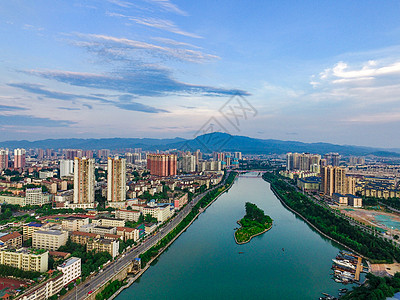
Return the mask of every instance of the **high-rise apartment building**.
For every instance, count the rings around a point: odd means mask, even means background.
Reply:
[[[74,161],[72,160],[60,160],[60,177],[68,176],[72,176],[74,172]]]
[[[183,155],[183,156],[179,162],[180,166],[180,169],[185,173],[192,173],[196,171],[196,156],[192,155]]]
[[[63,152],[64,155],[67,160],[72,160],[76,157],[81,158],[83,157],[83,151],[79,149],[64,149]]]
[[[329,153],[324,155],[324,159],[326,159],[328,165],[337,166],[339,166],[340,162],[340,155],[337,153]]]
[[[69,206],[76,208],[94,208],[94,201],[95,197],[94,192],[95,179],[94,168],[94,159],[89,159],[85,157],[83,158],[75,158],[74,169],[74,196],[73,201],[74,203]]]
[[[110,150],[108,149],[101,149],[97,151],[97,157],[100,158],[105,158],[109,156],[110,154]]]
[[[234,158],[238,159],[239,160],[243,159],[242,158],[242,153],[240,152],[234,152]]]
[[[108,157],[108,166],[107,170],[108,174],[107,187],[107,202],[120,202],[126,200],[126,159],[117,157],[113,158]]]
[[[173,176],[177,174],[177,156],[173,154],[148,154],[147,157],[147,167],[150,171],[151,175],[160,176]]]
[[[8,168],[8,156],[9,154],[8,149],[0,149],[0,171],[1,171]]]
[[[297,170],[306,171],[310,171],[316,167],[313,165],[319,165],[320,164],[321,156],[317,154],[303,153],[302,154],[298,153],[287,153],[286,156],[287,163],[286,164],[286,168],[288,171]]]
[[[321,168],[321,192],[327,195],[332,196],[332,194],[336,193],[340,194],[344,194],[348,193],[348,183],[345,169],[338,167],[334,166],[325,166]]]
[[[14,168],[17,169],[22,169],[25,167],[26,155],[26,151],[27,150],[18,148],[14,150]]]

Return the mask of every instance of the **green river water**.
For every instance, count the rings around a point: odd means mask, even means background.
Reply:
[[[118,296],[117,300],[144,299],[317,299],[323,292],[338,296],[338,288],[348,287],[333,281],[331,277],[332,260],[342,248],[335,243],[321,236],[303,221],[285,208],[270,190],[269,184],[260,178],[249,178],[239,177],[230,190],[213,203],[159,258],[156,264],[149,268],[140,279]],[[234,228],[239,227],[235,222],[245,215],[244,204],[248,201],[254,203],[274,220],[273,228],[261,236],[254,237],[249,244],[237,245],[234,240]]]

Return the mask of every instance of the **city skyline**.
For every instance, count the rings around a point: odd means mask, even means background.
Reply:
[[[101,1],[89,0],[64,3],[16,1],[4,3],[0,15],[3,55],[0,64],[0,140],[35,140],[64,137],[91,138],[114,137],[193,138],[200,128],[234,95],[243,95],[257,111],[257,115],[232,130],[228,128],[229,133],[257,138],[369,146],[381,148],[400,147],[400,142],[387,137],[398,128],[400,111],[398,105],[400,66],[400,36],[399,3],[392,1],[377,4],[371,1],[354,4],[343,1],[332,3],[286,3],[194,2],[160,0],[126,1],[117,0]]]

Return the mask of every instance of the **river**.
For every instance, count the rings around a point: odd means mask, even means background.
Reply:
[[[283,206],[271,191],[269,184],[260,178],[251,178],[239,177],[231,189],[211,205],[160,257],[156,264],[149,268],[142,277],[119,295],[117,300],[148,299],[312,299],[318,299],[323,292],[338,296],[338,288],[346,287],[331,280],[332,258],[336,257],[341,246],[321,236],[302,220]],[[274,220],[272,229],[265,233],[252,239],[250,243],[238,246],[233,239],[234,230],[237,226],[236,222],[246,214],[244,206],[247,201],[254,203]]]

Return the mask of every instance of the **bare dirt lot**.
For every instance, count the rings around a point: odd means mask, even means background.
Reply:
[[[382,211],[369,210],[357,208],[341,208],[340,211],[345,214],[367,225],[371,225],[388,231],[388,234],[400,235],[400,217],[399,215]]]

